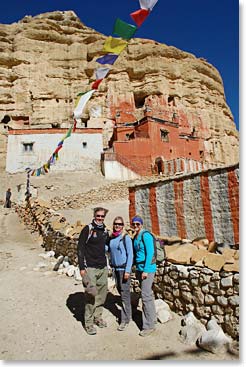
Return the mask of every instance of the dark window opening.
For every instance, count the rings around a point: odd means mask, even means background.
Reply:
[[[204,151],[199,151],[200,157],[200,159],[203,159],[204,157]]]
[[[165,142],[169,142],[169,132],[166,130],[161,129],[160,131],[161,137],[161,141]]]
[[[84,148],[88,147],[87,146],[87,142],[82,142],[83,149]]]
[[[59,99],[57,98],[56,97],[56,102],[59,103]]]
[[[24,152],[28,152],[33,151],[33,144],[35,143],[31,142],[33,143],[21,143],[23,144]]]
[[[170,153],[172,153],[172,149],[170,149]]]
[[[164,170],[164,164],[162,158],[158,157],[160,158],[156,158],[155,163],[155,169],[158,174],[163,174]]]
[[[191,152],[189,152],[190,157],[191,156]]]
[[[58,123],[52,123],[51,126],[52,124],[52,128],[60,128],[60,124]]]

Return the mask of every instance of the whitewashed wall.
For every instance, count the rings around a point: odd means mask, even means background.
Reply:
[[[27,166],[33,169],[38,168],[47,162],[50,157],[55,150],[58,144],[65,134],[33,134],[11,135],[8,136],[7,154],[6,163],[6,171],[10,173],[23,172]],[[100,160],[102,151],[103,151],[103,142],[101,133],[86,134],[78,134],[74,133],[68,138],[64,140],[63,147],[59,152],[59,160],[52,166],[52,170],[80,170],[89,169],[93,162],[97,161],[97,164]],[[33,151],[25,152],[23,143],[33,143]],[[86,146],[82,145],[86,142]]]
[[[105,178],[111,180],[119,180],[121,181],[135,179],[141,177],[129,169],[118,162],[116,161],[109,161],[107,160],[103,162],[104,166],[103,168],[104,172]]]

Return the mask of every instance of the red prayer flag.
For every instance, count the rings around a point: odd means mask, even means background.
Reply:
[[[101,83],[103,79],[99,79],[95,81],[92,85],[92,89],[98,89],[99,84]]]
[[[136,11],[130,14],[130,15],[137,25],[139,28],[141,25],[150,13],[150,11],[145,9],[140,9]]]
[[[59,146],[58,146],[54,152],[54,154],[57,154],[58,153],[61,148],[62,150],[62,145],[61,145]]]
[[[77,121],[78,120],[74,119],[73,132],[75,132],[77,123]]]

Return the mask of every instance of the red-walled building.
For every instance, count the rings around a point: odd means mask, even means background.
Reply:
[[[104,153],[104,159],[114,159],[139,175],[165,174],[168,170],[165,166],[171,161],[177,164],[179,159],[187,160],[191,160],[195,162],[201,163],[204,149],[202,140],[197,137],[194,130],[192,133],[185,133],[180,128],[178,121],[170,121],[147,115],[139,121],[122,125],[116,126],[113,135],[110,151]],[[182,171],[182,167],[177,170],[174,166],[173,174],[177,171]]]

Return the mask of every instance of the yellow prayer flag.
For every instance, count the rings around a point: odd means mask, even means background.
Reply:
[[[120,54],[124,49],[127,45],[127,41],[117,38],[115,38],[111,36],[109,36],[106,40],[104,44],[103,49],[104,52],[108,52],[116,54]]]

